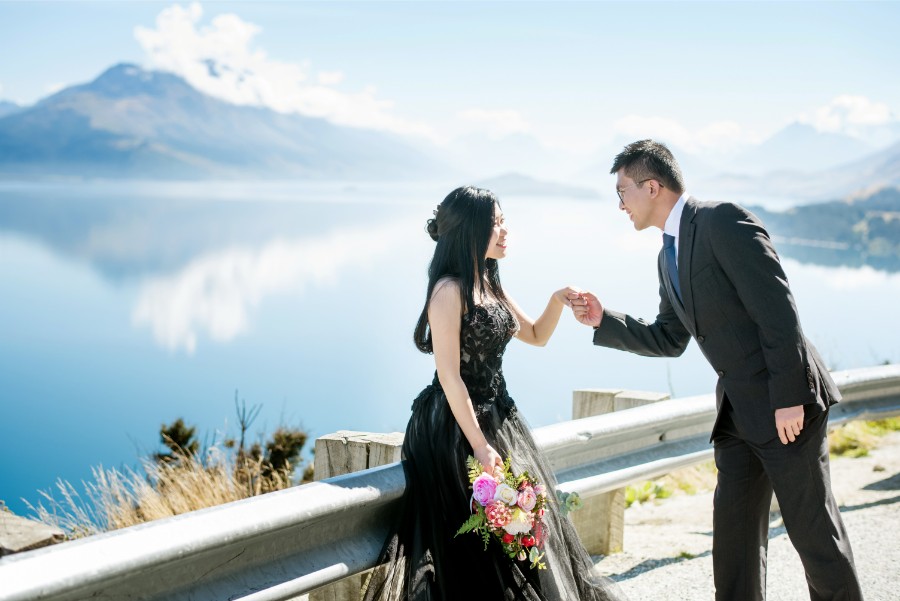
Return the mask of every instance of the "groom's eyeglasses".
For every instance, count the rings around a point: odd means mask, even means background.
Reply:
[[[616,188],[616,192],[621,203],[624,201],[624,191],[632,187],[639,186],[647,181],[656,178],[648,178],[634,183],[627,186],[623,188]],[[660,183],[660,187],[664,187],[661,185]]]

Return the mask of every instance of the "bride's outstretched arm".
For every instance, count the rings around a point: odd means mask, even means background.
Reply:
[[[570,306],[569,294],[578,295],[581,291],[577,288],[568,286],[553,293],[545,309],[539,318],[532,320],[515,302],[512,298],[507,297],[511,307],[521,327],[515,336],[524,342],[537,346],[544,346],[551,337],[557,326],[562,311],[565,306]]]
[[[437,284],[431,298],[428,311],[428,317],[432,338],[432,344],[438,377],[452,412],[463,434],[472,448],[475,457],[488,472],[492,472],[494,467],[502,467],[502,460],[498,453],[489,445],[478,424],[467,388],[460,374],[460,333],[462,310],[462,301],[459,285],[455,281],[449,280]]]

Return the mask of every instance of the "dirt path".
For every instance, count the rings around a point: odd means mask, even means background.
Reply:
[[[712,491],[691,496],[683,495],[630,507],[625,514],[625,552],[598,559],[598,569],[618,581],[632,601],[655,599],[695,601],[712,600],[714,596],[711,553],[712,533]],[[832,485],[853,545],[857,568],[867,601],[893,601],[900,598],[900,433],[895,431],[881,439],[879,446],[864,458],[839,458],[831,461]],[[768,569],[768,599],[775,601],[805,601],[809,599],[801,563],[784,530],[779,513],[773,511],[771,515]]]

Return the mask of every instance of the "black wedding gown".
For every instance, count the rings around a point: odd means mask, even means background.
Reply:
[[[457,424],[437,377],[414,401],[402,449],[406,488],[394,528],[388,538],[379,563],[386,564],[374,572],[363,595],[366,601],[482,601],[520,600],[533,601],[619,601],[625,598],[615,583],[594,573],[592,563],[568,518],[561,515],[555,500],[555,481],[547,461],[537,448],[530,431],[507,392],[501,367],[503,351],[519,326],[509,310],[501,304],[479,305],[461,318],[460,369],[483,434],[502,458],[511,457],[514,474],[526,470],[547,486],[549,498],[553,500],[543,519],[549,533],[544,546],[546,570],[531,569],[529,561],[511,560],[493,538],[486,552],[480,536],[470,532],[454,538],[456,531],[470,515],[469,505],[471,496],[465,458],[473,452]]]

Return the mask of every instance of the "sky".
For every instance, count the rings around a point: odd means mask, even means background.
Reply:
[[[899,2],[627,2],[202,2],[0,2],[0,98],[27,105],[65,86],[89,81],[114,64],[125,61],[178,73],[201,90],[230,101],[323,117],[337,123],[423,137],[444,146],[471,134],[496,138],[524,132],[551,148],[587,154],[615,139],[654,135],[694,153],[717,153],[760,142],[794,120],[809,123],[821,130],[865,136],[871,127],[896,122],[900,113],[900,43],[895,36],[900,10]]]

